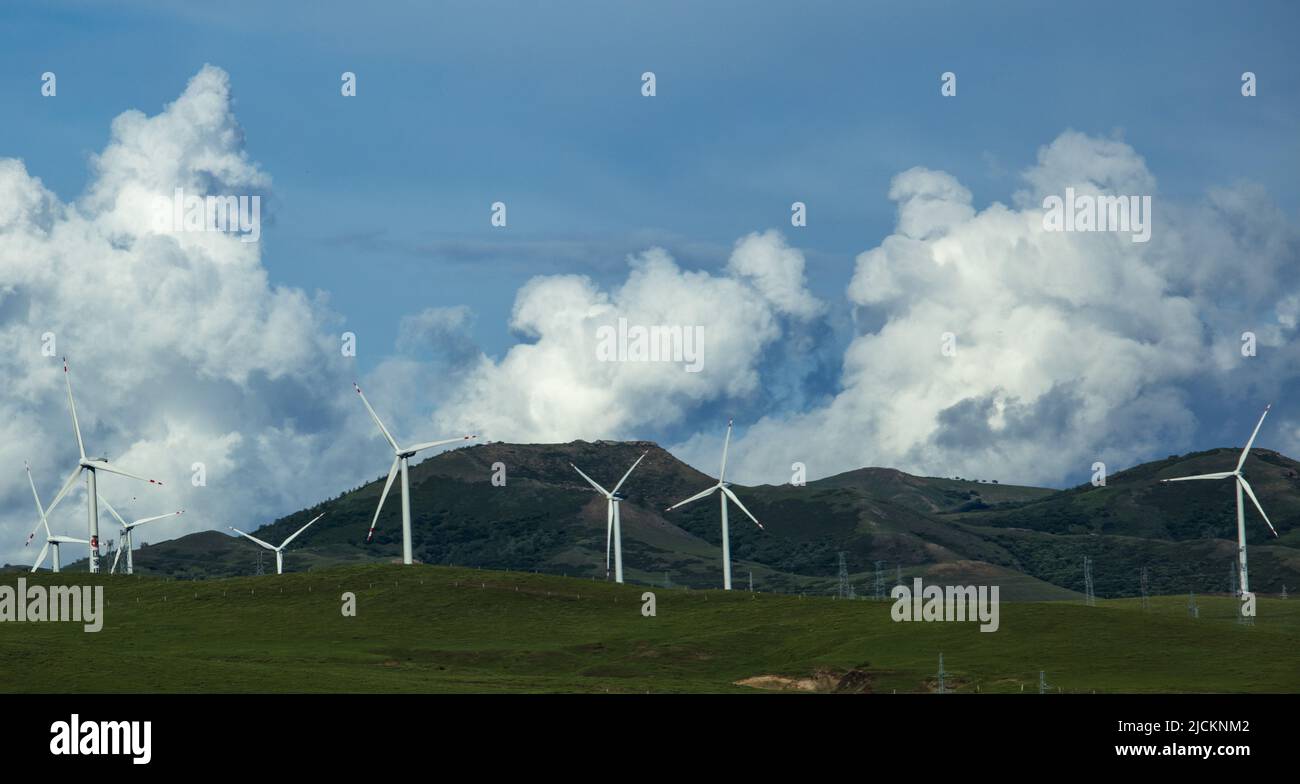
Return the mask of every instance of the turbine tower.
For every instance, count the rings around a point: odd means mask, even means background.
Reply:
[[[583,472],[575,464],[570,464],[590,485],[607,498],[607,579],[610,571],[610,545],[612,539],[613,549],[615,582],[624,583],[621,544],[621,532],[619,503],[627,497],[619,493],[619,489],[648,452],[645,452],[637,459],[611,491],[607,491]]]
[[[1243,496],[1243,491],[1248,496],[1259,512],[1275,537],[1279,535],[1272,525],[1249,484],[1242,473],[1242,469],[1255,439],[1270,408],[1270,403],[1265,409],[1247,444],[1241,454],[1234,470],[1229,471],[1160,480],[1164,482],[1173,482],[1195,480],[1216,480],[1231,477],[1235,479],[1236,499],[1236,513],[1238,544],[1238,567],[1240,591],[1243,598],[1249,594]],[[1243,605],[1239,612],[1246,610]]]
[[[114,574],[123,550],[126,549],[126,574],[133,575],[133,531],[135,527],[169,517],[182,515],[185,510],[139,519],[128,524],[117,512],[107,500],[100,496],[99,500],[122,527],[120,538],[125,544],[125,548],[118,546],[110,570],[110,574]]]
[[[290,542],[309,527],[324,516],[324,512],[313,519],[286,539],[281,545],[277,547],[270,544],[238,529],[233,527],[231,529],[240,535],[256,543],[262,547],[275,553],[277,569],[277,575],[283,574],[283,552]]]
[[[728,516],[728,498],[733,502],[762,530],[762,526],[743,504],[730,488],[729,484],[725,482],[725,470],[730,437],[734,421],[729,420],[725,439],[719,478],[717,483],[705,490],[670,507],[665,511],[671,511],[686,504],[706,497],[720,490],[722,549],[724,580],[724,590],[732,590]]]
[[[394,451],[395,457],[390,470],[366,539],[367,543],[371,542],[379,515],[399,469],[401,474],[401,493],[403,552],[403,564],[408,565],[413,563],[408,470],[408,459],[421,451],[434,447],[476,438],[475,434],[423,443],[408,447],[400,447],[374,411],[358,385],[354,383],[354,387],[370,415]]]
[[[56,573],[60,572],[60,545],[66,543],[89,544],[88,540],[64,536],[53,535],[49,528],[45,509],[43,509],[32,478],[29,465],[25,462],[26,469],[38,512],[39,520],[37,527],[28,538],[28,544],[35,535],[37,529],[44,528],[46,536],[45,543],[33,564],[31,572],[35,572],[44,561],[47,553],[53,550],[52,571]]]
[[[99,572],[99,558],[97,472],[103,471],[161,486],[163,482],[144,477],[110,465],[106,460],[88,460],[79,426],[75,404],[70,383],[70,374],[66,357],[64,363],[65,382],[73,424],[80,455],[78,466],[68,478],[65,483],[46,510],[46,514],[50,513],[71,489],[76,480],[82,472],[86,472],[87,507],[90,554],[90,573]]]

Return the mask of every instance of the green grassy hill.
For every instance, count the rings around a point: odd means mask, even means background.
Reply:
[[[1054,688],[1070,692],[1300,692],[1294,653],[1300,643],[1300,600],[1261,599],[1257,624],[1246,628],[1232,621],[1234,604],[1228,597],[1199,597],[1201,618],[1188,618],[1185,597],[1156,597],[1145,614],[1134,600],[1103,601],[1093,608],[1070,602],[1001,604],[1001,630],[983,634],[971,623],[895,623],[889,617],[889,603],[734,592],[657,589],[657,617],[641,615],[641,587],[554,576],[457,568],[366,565],[275,576],[198,581],[77,575],[77,582],[103,583],[108,603],[103,631],[88,635],[76,624],[0,623],[0,692],[751,692],[775,689],[890,693],[933,691],[939,654],[943,653],[948,686],[958,692],[1036,692],[1040,669]],[[345,590],[357,594],[357,618],[342,617],[340,597]],[[48,584],[51,574],[30,578]]]
[[[733,507],[731,530],[735,582],[770,592],[831,592],[837,584],[838,554],[844,552],[851,580],[859,593],[873,593],[878,563],[887,589],[901,570],[904,578],[969,572],[999,579],[1007,599],[1061,599],[1083,590],[1083,557],[1093,557],[1097,593],[1109,597],[1138,596],[1141,570],[1147,569],[1151,593],[1226,592],[1235,549],[1232,483],[1211,481],[1162,486],[1158,479],[1232,466],[1233,450],[1216,450],[1146,464],[1111,475],[1106,487],[1084,486],[1063,491],[951,478],[919,477],[891,469],[865,468],[795,486],[736,487],[736,491],[767,528],[761,531]],[[706,588],[721,585],[718,500],[709,498],[668,513],[666,507],[707,487],[713,481],[651,442],[576,442],[564,444],[485,444],[444,452],[411,468],[414,553],[424,563],[543,572],[577,577],[605,577],[605,503],[570,466],[573,462],[610,487],[643,452],[648,455],[624,488],[623,519],[625,567],[629,581]],[[399,498],[391,495],[372,543],[363,541],[383,484],[382,478],[259,528],[257,536],[278,543],[317,513],[327,513],[286,555],[286,569],[297,571],[395,559],[400,553]],[[1300,584],[1300,465],[1272,451],[1254,450],[1245,469],[1283,538],[1273,539],[1252,510],[1249,520],[1252,588],[1272,595]],[[143,547],[135,557],[139,572],[188,579],[254,574],[257,546],[209,531]],[[491,483],[497,465],[506,467],[506,486]]]

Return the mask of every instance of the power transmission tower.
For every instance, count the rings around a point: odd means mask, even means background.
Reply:
[[[947,693],[945,682],[945,675],[943,658],[943,654],[941,652],[939,659],[939,667],[937,675],[937,679],[938,693],[941,694]]]
[[[1194,592],[1189,592],[1188,613],[1191,618],[1199,618],[1199,609],[1196,603]]]
[[[262,551],[260,548],[256,554],[257,556],[255,572],[255,576],[262,576],[265,574],[264,569]]]
[[[1141,607],[1143,611],[1149,611],[1149,595],[1148,590],[1149,586],[1148,577],[1148,571],[1146,567],[1142,567],[1140,571],[1140,579]]]
[[[884,574],[882,570],[883,561],[875,561],[875,573],[874,598],[879,601],[885,599],[884,580]]]
[[[843,599],[850,598],[851,585],[850,585],[845,552],[841,551],[838,554],[838,588],[837,597]]]
[[[1281,599],[1285,600],[1288,597],[1286,585],[1283,584],[1281,592]]]
[[[1090,557],[1084,555],[1085,602],[1087,606],[1095,606],[1095,596],[1092,572],[1092,561]]]
[[[748,572],[749,584],[749,593],[753,593],[753,577],[752,570]]]

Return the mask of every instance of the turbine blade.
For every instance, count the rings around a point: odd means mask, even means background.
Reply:
[[[1162,482],[1174,482],[1194,480],[1206,480],[1221,479],[1234,476],[1235,472],[1230,471],[1226,472],[1220,472],[1208,474],[1180,477],[1160,480]]]
[[[724,441],[724,446],[719,477],[720,484],[724,481],[730,437],[732,432],[733,420],[729,418],[727,432]]]
[[[283,550],[291,541],[313,524],[324,516],[324,513],[323,513],[314,518],[284,541],[279,549]]]
[[[65,544],[89,544],[89,540],[61,535],[50,537],[50,541]]]
[[[25,466],[30,485],[38,511],[39,518],[37,524],[29,535],[25,544],[25,546],[31,542],[39,528],[44,527],[48,538],[50,532],[45,511],[42,506],[36,489],[34,483],[30,469],[30,465],[25,460]]]
[[[102,495],[97,493],[97,497],[100,503],[106,507],[110,513],[123,527],[127,527],[127,523],[117,512],[112,506]]]
[[[110,570],[110,574],[114,574],[121,555],[122,549],[120,540],[117,548],[115,548],[115,553]]]
[[[1240,471],[1246,460],[1249,452],[1267,414],[1272,404],[1268,404],[1260,418],[1246,446],[1243,450],[1235,470]]]
[[[164,485],[162,481],[141,476],[109,464],[109,463],[99,460],[85,460],[82,464],[99,471],[115,474],[160,486]]]
[[[583,472],[575,465],[571,463],[571,465],[591,486],[607,497],[612,494],[607,491]]]
[[[478,435],[467,435],[458,437],[422,443],[409,448],[406,451],[413,453],[434,447],[474,439]]]
[[[706,497],[710,495],[721,486],[720,484],[718,485],[714,485],[697,494],[669,507],[666,511],[672,511],[672,510],[692,502]]]
[[[231,527],[231,530],[244,537],[249,539],[267,549],[274,551],[276,548],[266,542],[236,528]]]
[[[366,398],[358,385],[354,382],[354,388],[360,397],[367,410],[385,438],[390,444],[395,451],[400,451],[400,448],[395,440],[386,428]]]
[[[724,486],[722,489],[725,495],[739,507],[761,530],[765,530],[761,523],[754,517],[735,494],[729,488]]]
[[[68,478],[49,506],[45,510],[46,518],[50,515],[56,507],[71,489],[83,470],[83,466],[79,465]]]
[[[178,511],[136,520],[129,524],[124,524],[125,528],[130,529],[145,524],[170,517],[182,515],[185,510],[178,510]]]
[[[1278,533],[1267,516],[1249,484],[1244,477],[1238,476],[1237,480],[1245,491],[1261,515],[1275,537],[1279,537]]]
[[[84,445],[80,431],[76,408],[70,383],[70,374],[67,360],[64,356],[64,365],[65,381],[74,428],[79,449],[80,456],[83,461],[86,457]]]
[[[648,453],[649,452],[644,452],[634,463],[628,470],[616,485],[614,489],[611,493],[617,493],[621,486]]]
[[[395,457],[390,470],[369,530],[367,535],[366,542],[369,543],[372,539],[376,524],[379,516],[393,483],[399,468],[400,457]]]
[[[31,572],[36,572],[40,565],[43,563],[51,545],[49,540],[47,539],[32,566]]]

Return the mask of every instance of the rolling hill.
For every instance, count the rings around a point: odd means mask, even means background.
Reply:
[[[768,529],[762,532],[733,508],[731,526],[735,582],[768,591],[827,593],[837,585],[838,553],[844,552],[854,590],[865,595],[875,590],[878,563],[886,591],[900,575],[942,581],[998,581],[1006,599],[1069,599],[1083,589],[1082,557],[1091,556],[1099,596],[1137,596],[1143,567],[1152,593],[1227,592],[1235,544],[1232,485],[1218,481],[1162,485],[1161,478],[1219,470],[1236,459],[1231,450],[1214,450],[1140,465],[1112,475],[1105,487],[1082,486],[1062,491],[949,478],[919,477],[891,469],[864,468],[794,486],[737,487],[737,492]],[[622,518],[627,579],[645,584],[714,587],[720,583],[720,537],[717,502],[710,498],[668,513],[666,507],[708,486],[712,480],[651,442],[574,442],[563,444],[483,444],[444,452],[411,468],[414,553],[421,562],[605,579],[605,503],[569,465],[575,462],[598,481],[612,483],[644,452],[646,457],[626,486]],[[395,559],[401,553],[398,497],[390,495],[372,544],[363,542],[383,483],[377,480],[261,527],[255,535],[278,543],[317,513],[328,513],[285,556],[290,571]],[[1274,540],[1251,510],[1249,519],[1252,588],[1265,594],[1300,585],[1300,464],[1272,451],[1254,450],[1244,469],[1282,536]],[[134,558],[139,572],[185,578],[253,574],[258,547],[208,531],[143,547]],[[497,466],[505,466],[505,486],[491,482]]]

